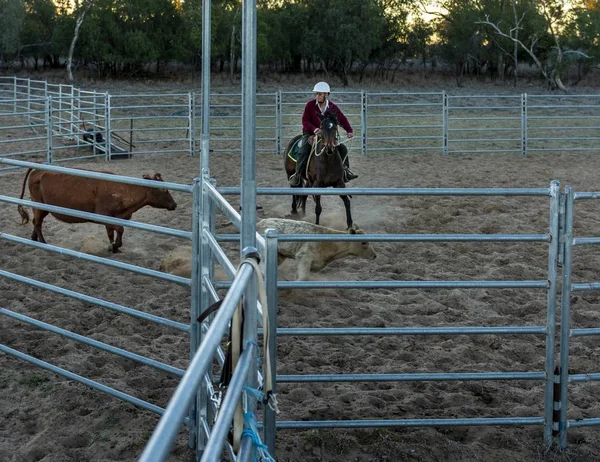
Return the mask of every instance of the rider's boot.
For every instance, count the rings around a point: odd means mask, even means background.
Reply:
[[[343,179],[345,183],[347,183],[352,180],[358,178],[358,175],[354,173],[350,170],[349,163],[349,159],[347,153],[347,147],[341,143],[338,147],[341,156],[344,161],[344,174]]]

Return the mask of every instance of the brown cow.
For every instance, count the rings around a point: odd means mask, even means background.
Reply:
[[[152,207],[170,210],[175,210],[177,206],[168,190],[81,177],[55,172],[29,169],[25,177],[20,198],[23,197],[28,176],[31,201],[129,220],[136,211],[148,205]],[[42,224],[45,217],[50,213],[59,220],[68,223],[81,223],[94,221],[37,209],[32,209],[34,214],[32,240],[46,243],[42,233]],[[122,237],[124,230],[122,226],[105,224],[112,251],[116,254],[122,245]],[[22,225],[29,223],[29,214],[20,204],[17,209],[22,218]],[[161,173],[157,173],[152,177],[144,174],[143,179],[162,181]],[[117,236],[114,242],[114,235],[116,230]],[[100,173],[114,174],[104,171]]]

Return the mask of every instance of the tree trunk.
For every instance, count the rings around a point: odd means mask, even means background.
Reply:
[[[86,14],[89,10],[93,4],[93,0],[89,0],[83,7],[80,15],[78,16],[72,41],[69,50],[67,61],[67,66],[68,80],[72,83],[74,79],[72,72],[72,60],[76,43],[80,32],[80,28],[84,20]]]

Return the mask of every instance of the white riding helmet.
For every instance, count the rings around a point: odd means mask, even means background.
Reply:
[[[325,82],[318,82],[314,87],[313,92],[330,93],[330,86]]]

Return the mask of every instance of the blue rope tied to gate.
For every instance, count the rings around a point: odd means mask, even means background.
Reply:
[[[251,438],[253,445],[257,448],[254,456],[254,462],[262,461],[260,462],[276,462],[276,460],[270,455],[268,451],[268,447],[261,441],[257,427],[255,418],[253,412],[248,412],[244,414],[244,420],[247,427],[242,433],[241,437],[247,436]]]
[[[247,386],[244,386],[243,390],[248,393],[254,396],[256,400],[262,403],[265,403],[265,396],[263,392],[257,389],[254,389]]]

